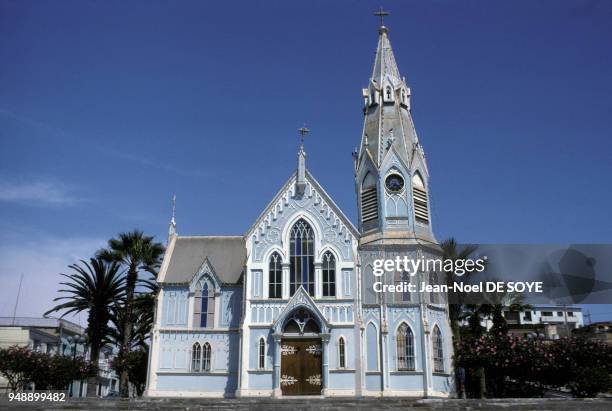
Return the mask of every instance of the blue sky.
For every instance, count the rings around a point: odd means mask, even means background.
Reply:
[[[294,169],[298,140],[296,129],[306,122],[312,131],[307,140],[308,167],[350,218],[356,218],[351,151],[359,142],[362,124],[361,88],[367,85],[377,40],[375,10],[381,2],[357,1],[262,2],[0,1],[0,282],[0,315],[11,314],[20,271],[26,276],[18,315],[38,315],[48,306],[61,270],[76,259],[88,256],[114,234],[137,227],[165,241],[172,193],[176,193],[179,234],[243,234]],[[461,242],[502,243],[611,243],[612,231],[610,178],[612,174],[612,4],[607,1],[550,1],[385,1],[382,5],[391,11],[387,23],[400,70],[412,87],[412,105],[417,131],[427,154],[431,174],[432,218],[438,239],[454,236]]]

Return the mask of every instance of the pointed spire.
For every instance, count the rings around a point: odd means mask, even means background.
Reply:
[[[389,15],[389,13],[381,9],[374,14],[381,17],[381,25],[379,28],[379,37],[374,66],[372,74],[372,79],[377,81],[381,86],[386,77],[393,82],[393,85],[401,81],[399,72],[391,46],[388,34],[388,28],[384,24],[383,17]]]
[[[413,154],[413,149],[418,142],[410,111],[410,89],[401,75],[391,46],[388,29],[384,24],[383,18],[390,14],[381,9],[374,14],[382,19],[378,31],[378,41],[372,73],[368,87],[363,90],[365,120],[358,161],[359,164],[367,152],[378,168],[388,153],[394,151],[405,164],[409,164]]]
[[[174,236],[176,236],[176,195],[174,194],[171,202],[172,208],[172,216],[169,224],[168,237],[168,244],[170,243],[170,239]]]
[[[300,197],[303,193],[306,186],[305,174],[306,170],[305,162],[306,160],[306,153],[304,149],[304,138],[310,131],[304,124],[298,131],[300,135],[300,148],[298,154],[298,163],[296,183],[296,195]]]

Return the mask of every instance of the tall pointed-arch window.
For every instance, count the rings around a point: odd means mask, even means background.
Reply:
[[[194,372],[199,372],[201,369],[201,347],[200,345],[197,341],[192,347],[192,354],[191,371]]]
[[[346,368],[346,350],[344,337],[340,337],[338,341],[338,367],[341,368]]]
[[[265,353],[266,345],[265,340],[262,336],[259,340],[258,351],[258,368],[260,369],[264,369],[265,367]]]
[[[214,287],[207,281],[198,284],[196,288],[194,302],[194,319],[193,321],[194,327],[209,328],[214,328],[215,296]]]
[[[437,291],[432,291],[429,293],[430,297],[430,303],[433,304],[440,304],[442,300],[442,297],[441,292]],[[433,287],[433,289],[438,288],[435,286],[439,286],[438,276],[435,272],[431,272],[430,274],[429,272],[429,285]]]
[[[444,366],[443,345],[442,334],[437,324],[434,327],[432,339],[433,351],[434,372],[444,372]]]
[[[385,90],[386,101],[391,101],[392,97],[392,91],[390,86],[387,86]]]
[[[332,297],[336,295],[336,264],[334,255],[328,251],[323,255],[322,264],[322,291],[324,297]]]
[[[280,256],[276,251],[270,256],[269,267],[269,298],[282,298],[282,260]]]
[[[415,217],[417,221],[423,224],[429,224],[428,196],[426,190],[423,180],[420,174],[417,171],[412,178],[412,188],[414,207]]]
[[[202,350],[202,371],[208,372],[211,371],[211,348],[210,344],[207,342],[203,345]]]
[[[403,371],[415,370],[414,336],[412,330],[406,323],[402,323],[398,329],[396,337],[397,349],[397,362],[398,370]]]
[[[314,234],[312,228],[305,220],[301,219],[296,222],[291,231],[290,242],[290,292],[291,296],[302,285],[310,295],[314,295]]]
[[[409,272],[403,271],[399,271],[394,273],[394,277],[395,275],[394,282],[397,290],[402,290],[399,292],[393,292],[395,302],[410,302],[410,292],[408,288],[408,284],[410,284],[411,280]]]

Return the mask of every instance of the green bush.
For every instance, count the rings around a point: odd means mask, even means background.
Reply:
[[[82,380],[96,373],[96,368],[80,356],[75,358],[58,355],[52,355],[31,350],[26,347],[13,346],[5,349],[0,349],[0,374],[7,379],[11,390],[16,391],[21,389],[28,384],[33,383],[37,390],[45,390],[49,389],[60,390],[66,389],[72,380]]]
[[[591,397],[595,397],[599,393],[606,392],[612,388],[612,379],[608,371],[602,368],[581,368],[576,372],[574,380],[569,385],[570,390],[574,396],[582,398]]]
[[[490,333],[477,338],[465,340],[455,346],[455,362],[457,366],[475,370],[481,368],[485,370],[488,396],[503,397],[517,395],[517,385],[524,386],[524,394],[536,396],[549,388],[570,388],[575,396],[593,396],[608,389],[604,375],[612,374],[612,348],[603,343],[580,338],[567,338],[551,341],[513,337],[500,333],[494,334]]]

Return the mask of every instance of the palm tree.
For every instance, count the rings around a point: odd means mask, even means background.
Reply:
[[[86,332],[90,348],[90,360],[97,368],[100,350],[108,340],[109,328],[109,323],[111,316],[111,309],[117,302],[123,298],[124,288],[124,280],[121,275],[119,263],[108,263],[98,258],[91,258],[89,262],[81,259],[81,265],[73,264],[68,267],[75,272],[71,274],[60,274],[69,280],[60,284],[69,288],[62,289],[58,292],[68,294],[54,299],[54,301],[68,300],[45,312],[45,316],[53,312],[63,311],[62,317],[68,314],[88,311],[88,324]],[[87,396],[96,396],[96,385],[95,376],[88,384]]]
[[[133,329],[135,323],[134,306],[136,287],[139,281],[138,275],[141,270],[156,276],[164,251],[163,245],[153,241],[153,237],[145,236],[143,232],[138,230],[126,233],[120,233],[118,237],[109,240],[107,249],[98,250],[97,256],[105,260],[116,262],[124,266],[127,271],[125,287],[126,291],[125,302],[123,306],[124,311],[123,328],[123,340],[120,348],[121,352],[126,353],[132,351]],[[126,398],[129,394],[129,378],[128,371],[121,372],[120,386],[121,396]]]
[[[476,245],[467,245],[460,249],[458,247],[456,240],[451,237],[440,244],[443,252],[442,257],[443,261],[450,260],[455,261],[468,259],[478,248]],[[457,294],[456,298],[459,300],[453,304],[449,304],[449,315],[453,336],[457,341],[461,341],[460,328],[460,321],[464,319],[465,306],[461,300],[461,296]],[[454,272],[446,272],[446,284],[451,288],[457,277]],[[463,277],[464,279],[470,274],[466,273]]]
[[[147,342],[150,337],[151,330],[153,325],[155,301],[155,294],[139,294],[135,296],[134,305],[133,316],[135,320],[132,325],[131,335],[133,339],[129,350],[145,349],[149,348]],[[109,333],[110,340],[114,345],[121,346],[125,338],[125,319],[126,321],[125,311],[122,306],[114,306],[111,311],[111,322],[112,326]]]
[[[524,303],[525,297],[522,293],[516,292],[499,292],[495,293],[488,293],[483,296],[488,302],[488,304],[481,304],[481,313],[485,316],[492,317],[492,325],[491,332],[498,333],[507,334],[508,329],[507,322],[503,314],[503,309],[507,308],[511,311],[518,312],[522,312],[531,308],[531,305]]]

